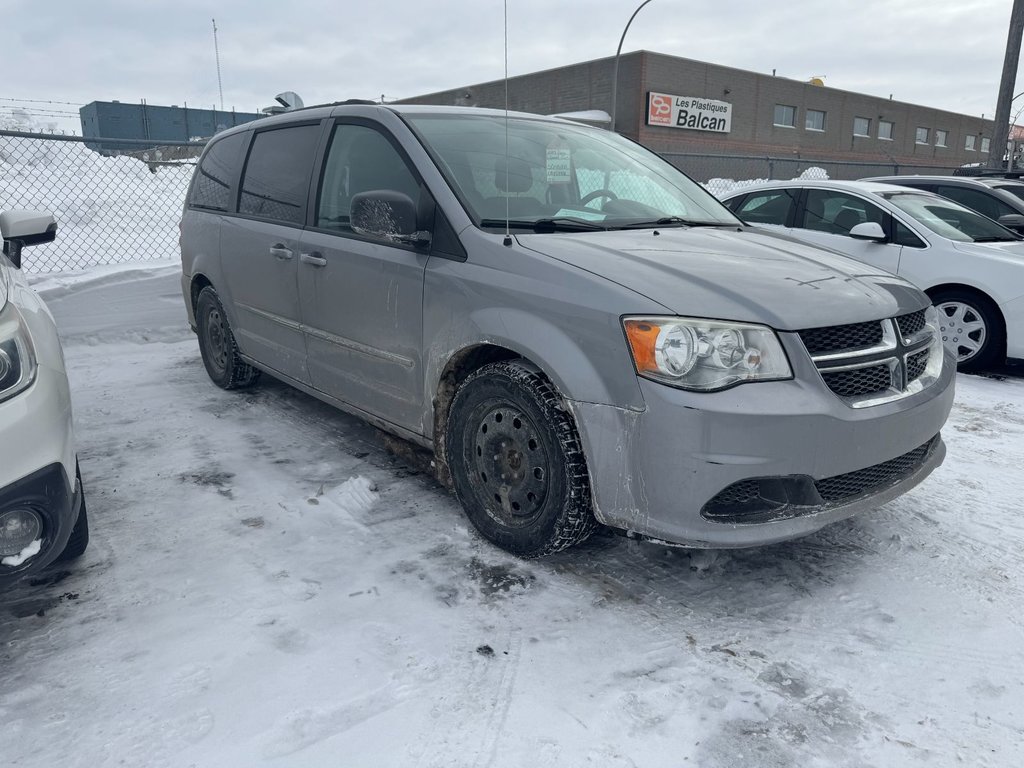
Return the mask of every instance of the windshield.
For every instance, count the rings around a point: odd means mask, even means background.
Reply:
[[[1020,199],[1024,200],[1024,184],[1007,184],[1003,185],[997,185],[993,188],[998,189],[1009,193]]]
[[[881,193],[881,196],[936,234],[951,240],[963,242],[988,242],[1016,240],[1021,239],[1012,232],[999,224],[954,202],[936,196],[918,193]]]
[[[738,226],[740,221],[708,192],[656,155],[611,132],[566,123],[509,117],[506,154],[506,119],[490,115],[406,115],[468,210],[481,227],[505,228],[506,211],[514,226],[548,231],[615,228],[631,226],[714,225]]]

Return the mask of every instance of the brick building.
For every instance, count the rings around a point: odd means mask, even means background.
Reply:
[[[993,128],[991,120],[828,87],[815,80],[806,82],[646,51],[621,55],[618,75],[616,128],[619,132],[672,159],[674,155],[731,155],[876,164],[880,167],[935,168],[950,169],[965,163],[987,162]],[[614,56],[510,78],[507,84],[510,109],[546,114],[591,110],[611,111]],[[468,105],[499,108],[505,105],[505,82],[499,80],[406,99],[401,103]]]

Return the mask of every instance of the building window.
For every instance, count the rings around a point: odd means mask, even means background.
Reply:
[[[784,127],[795,127],[796,107],[787,105],[777,104],[774,109],[774,125]]]
[[[815,131],[824,131],[826,114],[824,111],[807,109],[805,117],[805,129]]]
[[[918,127],[916,130],[916,144],[928,144],[929,138],[929,129],[925,127]]]
[[[859,117],[854,117],[853,133],[855,136],[870,137],[870,125],[871,121],[869,118]]]
[[[935,145],[938,147],[947,147],[948,131],[942,130],[936,130],[935,135]]]
[[[965,139],[965,151],[975,151],[976,147],[976,137],[973,135],[967,135]]]
[[[891,121],[880,120],[878,124],[878,138],[884,140],[893,140],[894,123]]]
[[[981,138],[981,152],[986,153],[990,151],[990,138]]]

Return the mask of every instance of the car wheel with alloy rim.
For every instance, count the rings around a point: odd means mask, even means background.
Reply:
[[[1005,345],[1002,323],[998,310],[992,302],[984,296],[967,291],[947,290],[931,294],[938,313],[940,331],[944,344],[956,357],[958,369],[962,371],[974,371],[986,368],[997,362]]]

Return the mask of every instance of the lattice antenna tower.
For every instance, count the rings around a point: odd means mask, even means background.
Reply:
[[[216,22],[215,19],[211,19],[212,23],[217,75],[220,103],[220,107],[221,111],[224,111],[224,103],[221,70]]]

